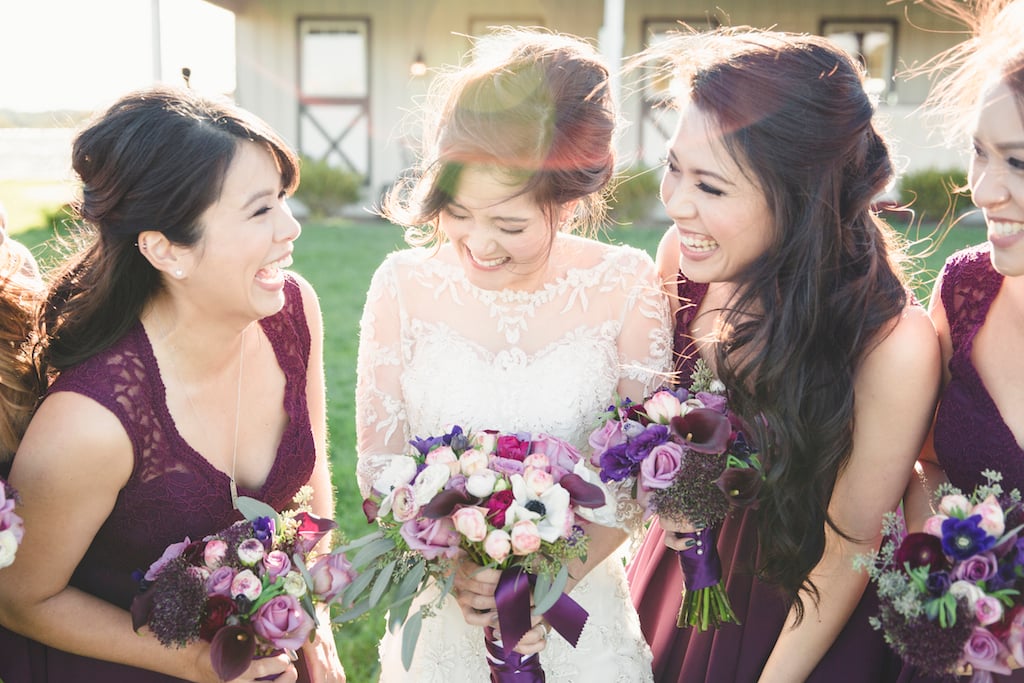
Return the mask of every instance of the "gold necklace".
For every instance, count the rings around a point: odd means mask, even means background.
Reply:
[[[232,451],[231,468],[229,476],[229,490],[233,509],[238,509],[238,496],[235,476],[236,470],[238,436],[240,420],[240,409],[244,359],[245,336],[248,326],[242,330],[240,339],[239,364],[236,393],[236,404]],[[181,386],[187,402],[196,420],[205,426],[205,422],[196,408],[190,394],[180,376],[173,358],[173,353],[168,353],[168,359],[170,368],[175,378]]]

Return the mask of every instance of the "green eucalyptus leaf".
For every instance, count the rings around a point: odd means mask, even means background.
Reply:
[[[353,566],[357,568],[365,566],[382,555],[395,548],[395,541],[385,537],[382,537],[370,542],[361,548],[357,554],[350,560]]]
[[[376,569],[371,569],[359,574],[345,590],[344,595],[344,603],[355,602],[363,593],[373,580],[376,573]]]
[[[391,577],[393,576],[396,563],[396,560],[392,560],[381,569],[371,589],[370,596],[370,602],[371,606],[376,606],[385,592],[391,587]]]
[[[336,552],[348,552],[357,548],[359,548],[375,540],[383,537],[384,535],[383,531],[377,530],[337,548]]]
[[[341,613],[332,620],[333,623],[342,623],[353,620],[363,615],[371,609],[368,598],[364,600],[359,601],[348,610]]]
[[[545,575],[539,575],[537,581],[534,592],[535,614],[543,614],[555,604],[564,591],[566,587],[568,579],[568,566],[562,565],[559,570],[558,574],[552,579]],[[542,579],[547,589],[543,594],[538,594],[541,587]]]
[[[406,621],[403,631],[402,644],[402,660],[403,666],[407,672],[410,667],[420,633],[422,624],[423,612],[417,611],[410,616]]]
[[[239,496],[237,499],[237,508],[246,519],[251,522],[260,517],[268,517],[275,521],[275,530],[280,531],[281,527],[280,518],[277,511],[272,507],[261,501],[247,496]]]

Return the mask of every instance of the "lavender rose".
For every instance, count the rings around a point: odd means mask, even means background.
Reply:
[[[427,560],[433,560],[442,555],[451,559],[457,554],[459,545],[459,534],[450,518],[444,517],[437,519],[418,518],[404,523],[400,529],[400,533],[409,545],[411,549],[420,552]]]
[[[276,647],[292,650],[298,650],[308,638],[314,626],[313,620],[292,595],[284,594],[272,599],[259,608],[253,618],[253,628],[256,633],[270,642]]]
[[[345,590],[350,583],[356,578],[357,574],[352,565],[343,553],[333,553],[319,558],[310,570],[314,592],[327,601],[332,601]]]

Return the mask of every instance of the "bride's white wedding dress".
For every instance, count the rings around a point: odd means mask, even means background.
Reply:
[[[670,317],[649,255],[638,250],[560,234],[553,244],[546,284],[536,291],[489,291],[470,284],[450,244],[438,250],[410,249],[391,254],[373,276],[361,322],[357,388],[358,476],[364,493],[387,455],[409,452],[408,439],[441,434],[452,423],[471,429],[541,432],[564,438],[588,454],[587,439],[600,414],[622,393],[638,400],[665,382],[671,354]],[[554,632],[540,658],[549,683],[602,683],[651,681],[651,655],[629,597],[621,549],[592,570],[570,593],[590,614],[576,649]],[[437,615],[424,620],[412,668],[407,672],[401,664],[401,632],[386,633],[380,645],[381,683],[485,683],[489,678],[482,628],[466,624],[456,601],[450,597]],[[634,506],[621,504],[617,516],[620,525],[633,532],[638,521]]]

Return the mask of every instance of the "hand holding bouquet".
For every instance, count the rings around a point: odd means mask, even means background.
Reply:
[[[14,562],[18,545],[20,544],[24,534],[24,527],[21,517],[14,512],[17,501],[17,495],[13,488],[0,477],[0,569],[7,567]]]
[[[314,602],[326,604],[337,600],[356,575],[344,556],[336,553],[313,556],[313,549],[336,525],[333,521],[317,517],[308,511],[309,487],[302,488],[296,498],[297,508],[280,513],[252,498],[239,498],[238,504],[246,519],[199,541],[186,540],[170,545],[140,578],[140,590],[131,607],[134,630],[147,626],[163,645],[182,647],[199,639],[209,642],[213,668],[223,681],[241,676],[253,658],[281,650],[296,651],[312,636],[317,625]]]
[[[948,483],[938,487],[938,512],[926,521],[923,532],[905,534],[901,519],[894,513],[888,513],[883,521],[884,542],[878,552],[859,557],[857,563],[877,586],[881,609],[871,625],[883,632],[886,642],[907,662],[931,675],[942,676],[973,669],[975,681],[991,680],[991,673],[1010,674],[1014,661],[1024,663],[1024,611],[1019,592],[1024,583],[1024,538],[1020,537],[1021,527],[1008,528],[1007,517],[1020,517],[1020,493],[1015,490],[1005,495],[1000,485],[1000,473],[984,471],[988,484],[978,487],[969,497]]]
[[[628,399],[610,409],[610,417],[590,436],[594,464],[599,466],[602,481],[627,482],[647,515],[656,514],[669,519],[687,522],[699,530],[689,535],[695,543],[678,554],[684,577],[683,599],[677,623],[679,627],[695,626],[702,631],[727,623],[738,623],[721,583],[721,568],[716,545],[717,528],[733,509],[756,505],[762,479],[760,458],[747,441],[741,424],[727,408],[724,389],[703,362],[699,360],[689,389],[660,390],[637,405]]]
[[[380,532],[349,547],[363,547],[352,560],[356,567],[369,566],[347,594],[347,598],[357,599],[358,613],[377,604],[384,593],[392,592],[391,624],[404,623],[403,664],[409,669],[422,618],[431,611],[433,604],[408,617],[409,603],[432,581],[439,582],[442,600],[452,586],[451,561],[461,552],[478,565],[502,571],[496,592],[501,641],[487,640],[493,681],[513,680],[544,680],[536,655],[522,658],[512,650],[531,625],[531,593],[534,614],[543,614],[554,629],[575,646],[588,614],[563,592],[568,579],[568,561],[585,556],[587,539],[576,517],[591,517],[608,503],[608,494],[573,446],[552,436],[502,433],[491,431],[465,433],[458,425],[445,435],[414,440],[415,454],[393,457],[374,483],[372,496],[363,503],[367,518],[380,524]]]

